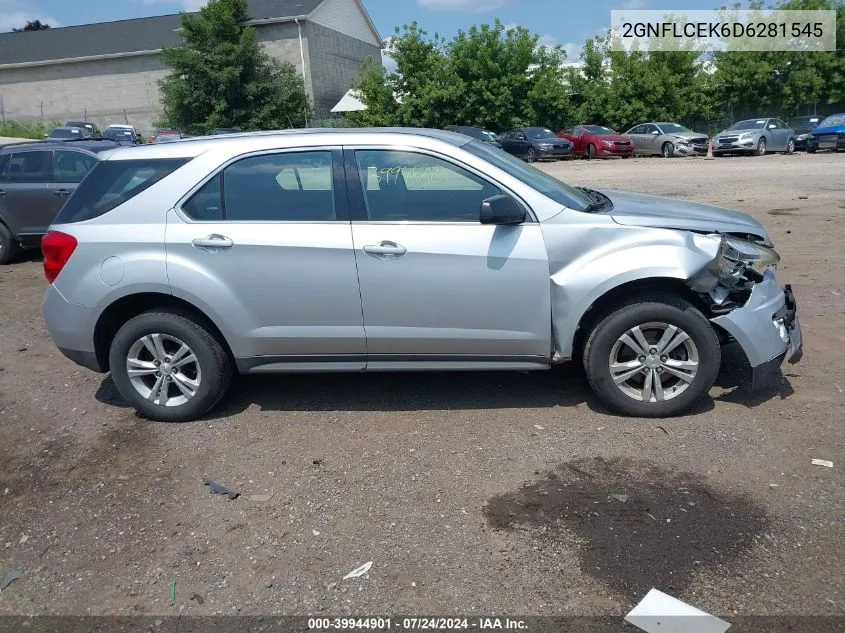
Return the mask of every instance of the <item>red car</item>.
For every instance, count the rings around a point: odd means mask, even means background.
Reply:
[[[574,127],[570,135],[561,130],[557,136],[570,140],[574,146],[573,154],[577,156],[584,156],[589,159],[598,157],[621,156],[628,159],[634,154],[634,146],[630,137],[622,135],[607,127],[595,125],[584,125]]]

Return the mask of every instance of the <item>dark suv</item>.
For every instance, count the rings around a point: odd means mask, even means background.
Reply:
[[[7,264],[14,260],[22,249],[40,246],[40,240],[71,193],[98,161],[97,153],[116,148],[116,144],[109,141],[76,141],[72,142],[40,142],[11,145],[0,148],[0,264]]]

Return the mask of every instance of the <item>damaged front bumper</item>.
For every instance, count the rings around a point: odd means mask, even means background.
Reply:
[[[798,363],[803,355],[803,344],[801,327],[796,314],[796,302],[790,286],[783,287],[777,281],[773,270],[769,268],[761,282],[755,285],[745,305],[725,315],[715,318],[711,321],[729,333],[743,349],[753,370],[752,388],[757,389],[766,386],[779,369],[784,359],[793,364]]]

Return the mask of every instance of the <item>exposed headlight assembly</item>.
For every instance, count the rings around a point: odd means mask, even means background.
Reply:
[[[739,140],[742,141],[751,140],[753,137],[753,133],[744,133],[739,136]]]
[[[721,281],[730,285],[738,280],[746,270],[753,270],[760,278],[769,267],[776,267],[780,260],[780,256],[773,249],[745,240],[728,236],[722,236],[718,259],[718,275]]]

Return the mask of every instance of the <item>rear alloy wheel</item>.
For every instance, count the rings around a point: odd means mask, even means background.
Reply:
[[[593,145],[591,143],[588,147],[587,154],[587,159],[590,160],[595,158],[596,156],[596,147]]]
[[[662,154],[664,158],[671,158],[674,156],[675,146],[670,142],[665,142],[662,147]]]
[[[4,265],[12,262],[20,255],[20,244],[12,237],[11,233],[6,226],[0,223],[0,265]]]
[[[795,147],[795,141],[794,139],[790,139],[787,145],[786,152],[784,152],[788,155],[790,155],[794,153],[796,148]]]
[[[584,350],[584,363],[588,379],[594,391],[605,404],[623,414],[642,417],[662,417],[680,414],[708,392],[714,383],[721,363],[721,351],[718,337],[704,315],[689,303],[679,298],[666,295],[635,300],[615,310],[592,330]]]
[[[536,151],[533,147],[529,147],[527,153],[527,162],[532,163],[536,162],[537,158]]]
[[[767,152],[767,143],[765,138],[761,138],[757,146],[755,153],[758,156],[765,156]]]
[[[110,349],[109,362],[113,380],[122,396],[142,415],[153,420],[177,422],[193,420],[207,413],[223,396],[228,388],[232,373],[230,360],[220,341],[205,326],[178,312],[150,311],[131,319],[117,333]]]

